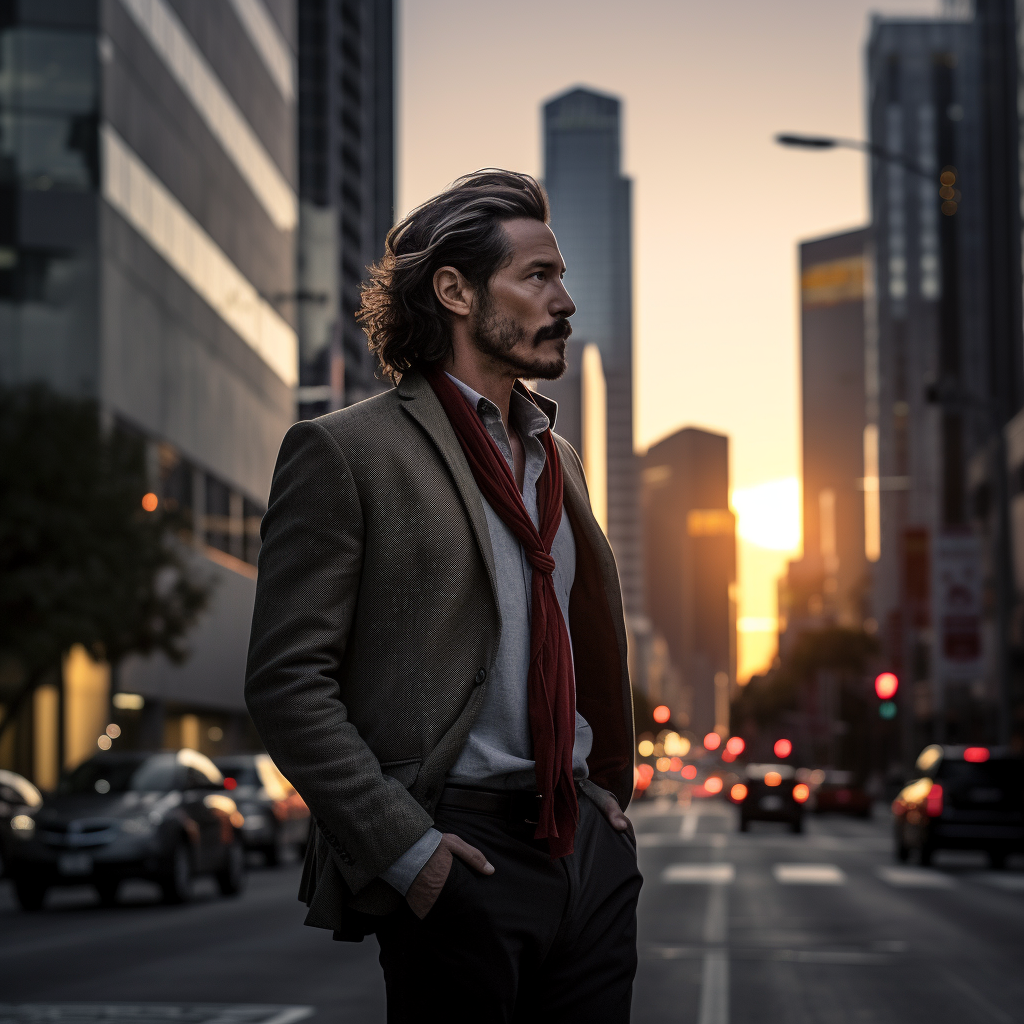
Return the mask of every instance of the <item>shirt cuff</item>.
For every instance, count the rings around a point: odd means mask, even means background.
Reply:
[[[405,896],[420,871],[436,850],[442,838],[442,833],[431,827],[426,833],[379,876],[400,893]]]

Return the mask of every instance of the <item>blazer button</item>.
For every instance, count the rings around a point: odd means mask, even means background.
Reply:
[[[476,674],[474,681],[475,685],[480,685],[485,681],[487,673],[485,669],[481,667]]]

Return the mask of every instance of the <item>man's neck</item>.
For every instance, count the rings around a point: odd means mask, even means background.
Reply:
[[[511,394],[517,377],[509,375],[508,368],[497,368],[489,358],[478,352],[466,353],[456,352],[444,369],[453,376],[493,403],[499,410],[506,429],[510,429],[509,416]]]

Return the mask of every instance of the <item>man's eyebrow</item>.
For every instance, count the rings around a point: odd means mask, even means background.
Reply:
[[[557,264],[555,260],[539,257],[530,261],[527,265],[526,270],[541,269],[553,269],[557,267],[560,273],[564,273],[565,269],[564,265]]]

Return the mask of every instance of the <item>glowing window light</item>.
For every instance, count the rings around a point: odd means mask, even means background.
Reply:
[[[641,757],[648,757],[652,755],[654,751],[654,743],[649,740],[642,740],[638,745],[638,752]]]
[[[100,749],[105,751],[110,749],[112,745],[112,741],[108,735],[104,734],[97,738],[97,745]]]

